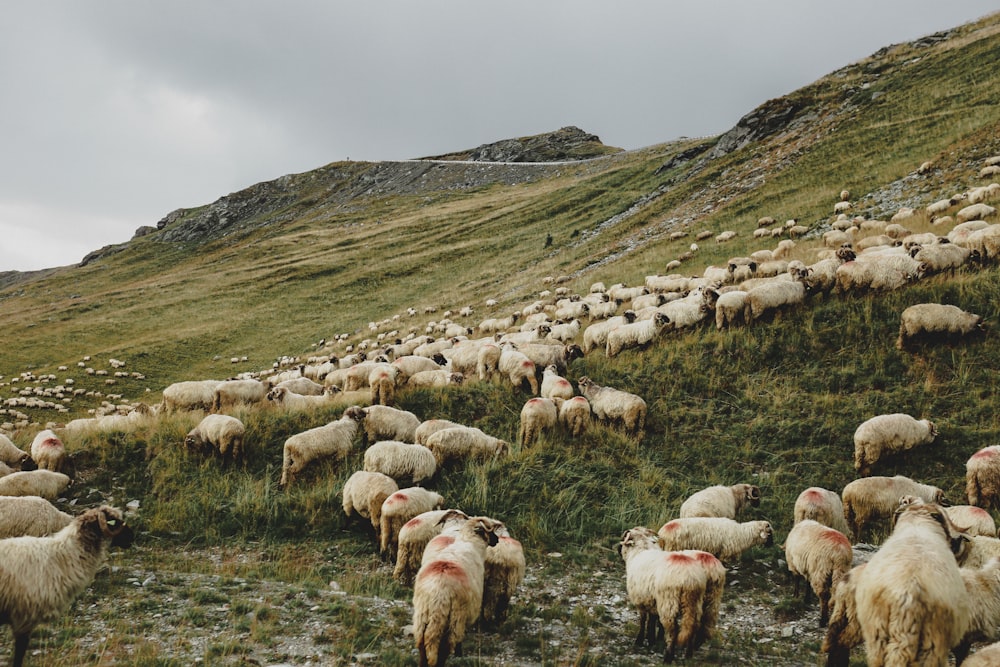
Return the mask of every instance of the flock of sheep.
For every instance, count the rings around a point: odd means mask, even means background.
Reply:
[[[470,306],[402,334],[399,316],[369,325],[370,338],[352,343],[343,334],[308,360],[289,359],[264,372],[244,373],[232,379],[180,381],[165,388],[159,405],[106,403],[107,412],[39,432],[26,453],[4,436],[0,441],[0,500],[25,503],[15,511],[0,503],[1,553],[17,547],[43,556],[78,544],[94,558],[79,558],[80,567],[12,591],[20,573],[0,557],[0,617],[15,629],[15,665],[20,665],[32,626],[58,614],[90,582],[109,545],[128,542],[121,512],[104,507],[73,518],[50,505],[68,486],[63,442],[90,430],[129,430],[153,424],[161,413],[205,413],[183,441],[188,451],[239,463],[246,454],[245,427],[231,412],[253,406],[300,412],[347,404],[339,419],[290,436],[284,443],[280,483],[284,489],[301,482],[318,461],[344,462],[360,440],[364,467],[352,474],[342,490],[345,517],[361,521],[400,584],[413,585],[413,633],[422,664],[442,665],[475,622],[499,623],[525,574],[524,551],[499,518],[466,515],[427,486],[452,467],[509,455],[513,444],[470,425],[416,415],[394,406],[409,389],[496,381],[531,393],[522,408],[516,446],[528,447],[546,433],[578,438],[597,420],[642,442],[648,407],[641,396],[579,376],[575,384],[567,377],[573,360],[600,351],[610,358],[709,320],[719,329],[750,325],[823,292],[854,293],[897,289],[915,280],[1000,259],[1000,224],[991,224],[1000,187],[995,183],[960,193],[920,211],[902,209],[887,222],[847,217],[853,206],[845,190],[821,249],[808,262],[793,238],[696,274],[650,275],[641,286],[594,284],[586,295],[573,294],[556,279],[535,301],[504,316],[463,324],[475,314]],[[988,509],[1000,506],[1000,447],[987,447],[970,458],[967,469],[968,506],[942,508],[942,491],[904,477],[868,477],[883,458],[933,442],[938,430],[931,421],[895,413],[875,416],[856,429],[854,463],[860,477],[838,493],[814,486],[801,492],[784,548],[788,567],[819,599],[821,624],[830,623],[824,648],[830,664],[846,664],[852,647],[864,642],[870,664],[945,664],[949,649],[964,659],[973,641],[1000,639],[1000,561],[1000,541]],[[641,616],[636,644],[664,641],[664,661],[692,653],[713,634],[725,585],[726,565],[751,547],[772,543],[774,530],[767,521],[738,521],[739,515],[761,501],[758,486],[740,484],[707,488],[684,501],[678,516],[655,531],[641,525],[625,531],[619,544],[629,598]],[[905,350],[927,336],[963,337],[982,330],[982,317],[947,304],[919,304],[902,312],[898,345]],[[895,516],[893,533],[869,563],[858,565],[851,541],[875,532]],[[762,217],[754,238],[803,237],[809,228]],[[54,586],[60,590],[42,610],[30,606]],[[911,233],[907,223],[929,222],[934,233]],[[907,555],[926,550],[929,574]],[[691,260],[700,249],[694,244],[671,268]],[[715,242],[726,243],[736,234],[721,233]],[[55,534],[11,537],[32,530]],[[38,518],[15,525],[19,515]]]

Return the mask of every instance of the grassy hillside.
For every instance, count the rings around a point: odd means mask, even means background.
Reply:
[[[378,187],[379,165],[342,163],[282,179],[231,200],[269,202],[245,208],[228,232],[165,242],[170,226],[89,263],[14,282],[0,291],[0,376],[54,374],[47,383],[23,379],[3,387],[3,396],[73,378],[82,394],[65,403],[69,412],[20,408],[39,424],[82,416],[112,393],[154,404],[168,383],[268,368],[278,356],[316,354],[318,341],[348,332],[352,344],[371,336],[367,323],[388,320],[380,330],[419,331],[446,309],[475,306],[469,325],[534,301],[545,276],[566,276],[565,286],[584,293],[593,282],[638,284],[686,251],[699,231],[738,231],[732,243],[705,241],[681,269],[686,275],[776,242],[751,238],[759,217],[794,218],[813,231],[797,244],[794,257],[812,262],[842,188],[851,190],[856,214],[885,219],[902,205],[920,206],[979,184],[981,160],[1000,151],[1000,15],[952,31],[945,39],[890,47],[765,107],[795,109],[779,123],[754,122],[756,140],[726,153],[727,137],[675,142],[556,168],[511,167],[505,178],[447,182],[457,165],[428,168],[393,190]],[[684,497],[705,485],[746,481],[761,485],[764,500],[751,516],[772,521],[779,545],[790,527],[793,499],[808,485],[839,489],[854,477],[852,435],[859,422],[881,412],[908,412],[938,423],[938,441],[877,465],[875,474],[907,474],[942,487],[955,502],[963,499],[965,459],[1000,434],[995,383],[1000,346],[995,332],[962,344],[928,344],[906,353],[894,346],[901,310],[923,301],[949,302],[998,322],[1000,268],[990,265],[924,280],[889,294],[831,294],[746,329],[719,331],[706,324],[609,360],[599,351],[573,363],[569,373],[640,394],[650,407],[646,436],[638,443],[602,426],[574,441],[555,433],[498,461],[446,468],[433,485],[455,507],[502,518],[524,545],[538,585],[522,595],[501,635],[483,634],[469,664],[634,664],[655,664],[629,647],[636,620],[624,602],[623,567],[613,548],[623,530],[640,524],[656,527],[674,516]],[[236,412],[248,427],[248,460],[244,469],[186,457],[179,445],[198,417],[168,416],[132,433],[99,434],[68,441],[78,476],[70,497],[79,503],[140,501],[132,520],[141,530],[137,556],[115,556],[122,566],[161,573],[145,603],[127,595],[128,584],[113,577],[98,584],[98,598],[121,596],[132,617],[150,617],[189,575],[221,574],[224,585],[215,595],[187,590],[194,611],[177,622],[194,634],[223,602],[230,638],[167,659],[156,631],[104,619],[101,629],[119,638],[100,653],[84,644],[66,621],[46,636],[37,664],[101,664],[110,655],[124,664],[183,664],[194,655],[217,665],[248,654],[305,665],[304,657],[278,653],[273,636],[282,622],[317,617],[324,627],[303,632],[328,662],[373,652],[375,664],[415,664],[403,627],[410,591],[394,583],[359,529],[344,526],[339,507],[342,484],[362,463],[359,449],[340,465],[320,465],[298,488],[280,490],[281,446],[287,436],[338,417],[344,405],[315,413],[289,414],[270,408]],[[821,634],[811,626],[784,638],[779,625],[790,617],[811,618],[781,578],[780,549],[761,546],[731,572],[723,616],[739,619],[744,607],[759,609],[748,631],[731,622],[690,664],[814,664]],[[403,392],[398,405],[424,418],[449,417],[515,443],[520,409],[529,395],[498,384],[472,383],[460,388]],[[298,586],[284,603],[251,596],[235,580]],[[566,600],[598,583],[605,572],[619,592],[589,605]],[[126,360],[129,376],[87,375],[77,363],[105,371],[110,357]],[[191,550],[230,549],[220,566],[190,558]],[[320,591],[336,578],[349,595],[331,602]],[[206,209],[185,211],[171,226],[201,221]],[[939,230],[923,216],[910,223],[913,231]],[[29,442],[34,426],[12,434],[19,444]],[[925,159],[936,163],[926,176],[915,172]],[[400,602],[386,611],[370,598]]]

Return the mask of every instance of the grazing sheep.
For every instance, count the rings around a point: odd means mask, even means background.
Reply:
[[[552,325],[546,339],[567,343],[577,337],[582,329],[582,322],[578,319],[574,319],[567,323]]]
[[[244,457],[244,447],[245,427],[239,419],[227,415],[211,414],[205,416],[198,425],[186,435],[184,443],[188,451],[204,454],[217,453],[223,460],[242,461]]]
[[[496,522],[486,517],[475,517],[467,520],[462,529],[454,534],[454,542],[438,553],[435,559],[423,562],[414,583],[413,607],[413,623],[415,640],[421,666],[442,667],[453,649],[456,656],[462,656],[461,644],[467,628],[479,618],[482,603],[486,550],[498,542],[495,532]]]
[[[982,508],[970,505],[956,505],[943,508],[950,520],[970,536],[996,537],[997,533],[996,522],[988,511]]]
[[[857,576],[855,587],[856,616],[864,639],[869,665],[947,665],[949,650],[961,640],[970,624],[970,609],[965,587],[953,550],[953,539],[957,533],[938,505],[918,503],[898,507],[892,534]]]
[[[635,347],[644,347],[667,331],[671,324],[669,316],[661,312],[657,311],[651,319],[639,321],[629,324],[623,324],[608,332],[606,346],[606,356],[610,358],[615,356],[624,349]]]
[[[960,209],[955,216],[957,222],[961,223],[973,220],[985,220],[996,215],[996,208],[983,203],[975,203]]]
[[[301,395],[291,390],[286,386],[277,386],[266,393],[266,400],[275,405],[279,405],[284,409],[290,412],[301,411],[307,411],[332,405],[340,392],[335,386],[325,387],[320,395]]]
[[[470,518],[463,512],[456,509],[441,509],[424,512],[406,522],[399,531],[397,542],[397,555],[393,575],[395,580],[404,585],[412,585],[413,579],[420,567],[426,547],[431,540],[449,528],[459,528]]]
[[[908,307],[902,312],[899,334],[896,344],[897,348],[904,349],[915,339],[939,337],[950,338],[960,338],[983,330],[982,317],[978,315],[964,311],[958,306],[933,303],[925,303]]]
[[[732,290],[734,291],[725,292],[720,295],[716,303],[716,325],[718,330],[746,323],[747,305],[747,296],[748,292],[741,290]]]
[[[412,485],[419,485],[431,479],[437,471],[437,463],[433,452],[423,445],[387,440],[373,443],[365,451],[363,461],[363,470],[371,472],[380,472],[399,482],[408,482]]]
[[[397,383],[401,374],[399,370],[390,364],[379,364],[372,368],[368,375],[368,385],[370,389],[370,401],[372,405],[390,406],[395,403],[395,394]]]
[[[643,438],[647,407],[645,401],[637,395],[605,386],[600,386],[588,377],[584,376],[578,379],[578,386],[581,394],[589,400],[593,414],[600,420],[611,425],[621,423],[625,432],[638,441]]]
[[[380,513],[380,527],[378,532],[380,548],[380,554],[391,561],[395,561],[397,556],[398,540],[399,531],[405,523],[424,512],[441,508],[444,499],[439,493],[415,486],[402,489],[393,493],[383,501]]]
[[[349,521],[356,516],[369,521],[377,541],[381,518],[380,514],[382,504],[387,497],[399,490],[397,484],[393,478],[382,473],[363,470],[352,474],[343,487],[342,496],[342,505],[344,513]]]
[[[359,430],[361,422],[366,419],[364,411],[355,405],[345,410],[341,418],[330,423],[295,434],[286,439],[283,448],[283,465],[280,483],[282,487],[288,487],[306,467],[315,461],[329,458],[344,459],[351,450]]]
[[[583,334],[582,353],[588,353],[592,350],[606,345],[608,333],[615,328],[621,325],[634,322],[636,318],[636,314],[633,309],[625,310],[622,315],[610,318],[604,321],[591,324],[584,330]]]
[[[558,410],[554,401],[549,398],[535,397],[527,401],[522,408],[520,415],[519,431],[518,436],[519,442],[523,447],[532,443],[544,432],[554,429],[558,422]]]
[[[464,425],[445,419],[430,419],[422,422],[414,431],[414,443],[426,446],[428,437],[438,431],[446,428],[459,427]]]
[[[850,542],[844,534],[837,530],[823,525],[811,519],[806,519],[795,524],[785,540],[784,549],[789,570],[795,579],[795,596],[798,596],[800,583],[803,578],[820,601],[820,627],[826,626],[829,618],[829,605],[833,586],[851,569],[853,554]],[[807,599],[809,587],[804,594]]]
[[[407,383],[407,387],[412,388],[436,388],[450,386],[458,386],[462,384],[465,378],[464,374],[443,369],[437,370],[418,371],[408,378]]]
[[[533,361],[524,354],[508,344],[502,346],[497,368],[499,373],[507,377],[514,389],[519,389],[524,382],[528,383],[531,395],[537,395],[539,390],[536,374],[536,367]]]
[[[567,372],[569,364],[576,359],[583,357],[583,350],[579,345],[573,344],[560,345],[545,343],[528,343],[518,345],[517,349],[531,360],[535,365],[536,369],[544,369],[549,366],[555,366],[557,373],[563,375]]]
[[[969,568],[981,568],[992,559],[1000,557],[1000,539],[991,536],[967,535],[966,543],[956,557],[961,566]]]
[[[409,354],[395,358],[391,363],[400,375],[401,382],[405,382],[415,374],[421,372],[442,370],[444,368],[433,359],[420,355]]]
[[[574,396],[568,400],[564,401],[559,408],[558,421],[562,426],[572,437],[577,438],[590,429],[592,411],[588,399],[582,396]]]
[[[72,483],[68,475],[47,470],[16,471],[0,478],[0,496],[39,496],[48,500],[56,500]]]
[[[968,248],[952,243],[937,243],[933,245],[914,246],[910,249],[911,255],[920,265],[918,269],[920,276],[926,276],[947,271],[953,274],[958,269],[968,262],[972,256],[972,251]]]
[[[373,405],[363,408],[357,408],[363,412],[362,431],[364,445],[381,440],[395,440],[403,442],[414,442],[414,434],[421,421],[414,413],[389,406]]]
[[[977,569],[962,567],[960,571],[968,597],[970,614],[969,625],[962,639],[952,650],[956,660],[956,666],[975,664],[971,661],[965,662],[973,642],[996,641],[1000,636],[1000,558],[994,557]]]
[[[741,483],[730,486],[717,485],[706,488],[696,492],[690,496],[682,503],[679,513],[679,518],[702,517],[722,517],[734,519],[748,506],[759,506],[761,498],[759,486]]]
[[[264,400],[268,390],[268,385],[255,379],[243,379],[239,380],[228,380],[218,383],[214,390],[211,408],[212,412],[220,412],[227,409],[248,405],[258,404]]]
[[[795,280],[791,281],[776,279],[765,284],[754,287],[747,292],[747,321],[751,322],[759,319],[766,314],[786,307],[803,303],[806,295],[805,285],[800,281]]]
[[[964,667],[996,667],[1000,662],[1000,641],[984,647],[978,650],[960,664]]]
[[[873,522],[891,517],[899,505],[899,500],[904,496],[914,496],[927,503],[943,504],[944,500],[944,492],[938,487],[922,484],[902,475],[891,477],[873,476],[852,481],[845,486],[841,495],[843,501],[845,518],[856,540],[862,540],[865,532]]]
[[[13,667],[22,667],[32,630],[39,624],[53,621],[66,612],[74,600],[89,586],[97,572],[105,564],[110,546],[130,547],[133,539],[133,532],[118,509],[105,505],[84,512],[54,535],[40,537],[26,536],[0,540],[0,620],[11,627],[14,638]]]
[[[44,498],[33,496],[16,497],[12,496],[0,496],[0,538],[16,537],[25,535],[42,536],[57,532],[73,521],[73,516],[59,510]]]
[[[5,435],[0,432],[0,461],[13,469],[28,470],[36,469],[37,465],[28,453],[19,448]]]
[[[966,463],[966,494],[969,504],[986,509],[1000,508],[1000,446],[992,445],[981,449],[972,455]]]
[[[315,396],[322,395],[326,389],[325,385],[305,377],[301,377],[282,381],[274,386],[274,388],[283,388],[290,392],[304,396]]]
[[[518,311],[504,318],[489,318],[482,321],[478,326],[478,330],[483,334],[490,334],[500,332],[505,332],[513,327],[521,315]]]
[[[174,383],[164,389],[160,409],[160,413],[169,414],[181,410],[187,411],[194,410],[210,411],[215,397],[215,389],[221,381],[209,380],[200,381],[185,381]]]
[[[912,449],[914,447],[932,443],[938,434],[938,429],[934,423],[926,419],[919,420],[905,413],[882,414],[871,418],[858,426],[854,434],[854,467],[862,477],[870,475],[872,465],[885,456]]]
[[[852,534],[845,518],[842,500],[836,492],[819,487],[809,487],[799,494],[794,505],[793,514],[794,523],[809,519],[837,530],[850,538]]]
[[[695,549],[709,552],[724,562],[730,561],[749,548],[759,545],[769,545],[773,543],[773,529],[768,521],[751,521],[740,523],[732,519],[716,517],[677,518],[664,524],[658,532],[665,549],[672,550]]]
[[[862,563],[847,572],[839,581],[834,583],[829,606],[830,611],[827,629],[820,651],[827,654],[826,667],[849,667],[851,649],[863,642],[860,626],[857,619],[857,608],[855,596],[857,578],[868,563]]]
[[[52,430],[46,429],[35,435],[30,448],[31,457],[39,469],[43,469],[58,472],[62,470],[66,456],[65,446]]]
[[[484,624],[496,626],[506,620],[510,601],[517,589],[524,580],[526,568],[526,561],[521,543],[512,537],[504,524],[498,522],[495,532],[498,538],[497,544],[487,548],[485,562],[483,599],[481,609],[481,619]]]
[[[716,624],[725,580],[725,569],[716,557],[709,553],[697,550],[663,551],[656,535],[650,529],[640,526],[625,532],[617,548],[626,565],[626,585],[630,600],[640,613],[639,631],[635,641],[636,646],[640,646],[644,638],[650,646],[655,638],[655,625],[657,618],[662,626],[665,642],[664,663],[671,662],[679,650],[689,659],[695,650],[710,637]]]
[[[540,392],[542,398],[552,399],[558,398],[564,400],[572,398],[575,394],[572,384],[565,378],[560,375],[556,366],[553,364],[546,367],[543,372],[541,387]]]
[[[487,434],[478,428],[465,426],[457,426],[436,431],[428,437],[426,446],[433,452],[440,468],[452,460],[466,460],[485,461],[497,456],[509,454],[510,447],[508,443],[500,439]]]

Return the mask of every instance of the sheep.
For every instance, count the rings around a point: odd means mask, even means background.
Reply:
[[[663,551],[655,533],[647,528],[640,526],[624,532],[618,550],[626,565],[626,586],[630,600],[640,613],[639,631],[635,641],[636,646],[641,645],[644,636],[648,644],[652,644],[655,636],[655,623],[658,618],[662,627],[665,641],[664,662],[671,662],[680,649],[689,659],[695,650],[710,637],[715,627],[725,581],[725,567],[710,553],[698,550]]]
[[[398,481],[408,481],[412,485],[419,485],[431,479],[437,471],[437,464],[433,452],[423,445],[387,440],[373,443],[365,450],[363,461],[363,470],[371,472],[380,472]]]
[[[670,550],[695,549],[709,552],[724,562],[730,561],[752,546],[773,544],[773,529],[768,521],[751,521],[740,523],[732,519],[719,517],[698,517],[696,518],[679,518],[668,522],[659,529],[658,534],[663,541],[664,548]]]
[[[706,488],[696,492],[687,498],[682,504],[679,511],[679,518],[704,517],[722,517],[734,519],[748,506],[759,506],[761,497],[759,486],[742,483],[729,486],[717,485]]]
[[[652,294],[638,296],[632,299],[632,308],[638,310],[644,307],[641,300],[646,297],[662,297],[662,293],[679,292],[687,292],[690,288],[690,279],[686,276],[674,274],[664,276],[658,275],[647,275],[644,282],[645,286]],[[654,305],[662,305],[662,300],[658,303],[654,303]]]
[[[960,527],[971,536],[995,537],[997,533],[996,522],[988,511],[982,508],[970,505],[955,505],[943,508],[948,517],[955,525]]]
[[[498,522],[495,532],[498,539],[497,544],[487,548],[485,560],[483,598],[481,608],[481,622],[488,625],[496,625],[506,620],[510,600],[524,579],[526,568],[526,561],[521,543],[511,536],[506,526]]]
[[[839,581],[834,583],[829,606],[829,616],[827,630],[820,651],[828,655],[826,663],[827,667],[848,667],[850,660],[850,650],[862,642],[861,629],[856,616],[857,609],[855,595],[857,578],[868,563],[862,563],[847,572]]]
[[[871,467],[883,457],[900,452],[909,450],[915,447],[932,443],[938,434],[937,426],[928,419],[919,420],[905,413],[894,413],[874,416],[858,426],[854,434],[854,467],[862,477],[867,477],[871,471]]]
[[[809,487],[800,493],[795,502],[793,510],[793,522],[797,523],[803,520],[810,519],[829,527],[834,528],[848,537],[852,537],[851,529],[847,524],[844,513],[843,505],[840,495],[833,491],[818,487]]]
[[[964,197],[953,196],[951,198],[939,200],[927,206],[925,210],[928,216],[934,216],[946,212],[947,210],[963,201]]]
[[[896,344],[898,349],[903,350],[917,338],[937,337],[959,338],[983,331],[982,317],[965,311],[955,305],[931,303],[923,303],[908,307],[902,312],[899,334]]]
[[[621,325],[608,332],[605,352],[608,358],[614,357],[624,349],[634,347],[644,347],[667,331],[671,325],[671,320],[669,316],[661,312],[657,311],[651,319]]]
[[[938,505],[918,503],[899,507],[891,535],[858,575],[855,585],[856,616],[864,639],[869,665],[947,665],[949,649],[961,640],[970,624],[970,608],[964,583],[952,548],[956,531]]]
[[[990,536],[966,534],[966,540],[956,557],[961,567],[974,568],[982,567],[993,558],[1000,558],[1000,539]]]
[[[382,440],[395,440],[405,442],[414,442],[414,434],[421,421],[414,413],[388,406],[373,405],[363,408],[357,408],[363,412],[362,431],[362,442],[366,447],[368,443]]]
[[[603,347],[606,343],[608,333],[615,328],[624,324],[634,322],[636,318],[636,314],[634,310],[625,310],[622,315],[613,317],[601,322],[597,322],[589,325],[583,332],[583,342],[581,348],[584,354],[588,353],[592,350],[599,347]]]
[[[766,284],[760,285],[749,290],[746,297],[747,305],[747,322],[760,319],[767,313],[789,306],[804,303],[806,292],[805,285],[799,281],[786,281],[774,280]]]
[[[566,343],[576,338],[582,329],[582,322],[578,319],[574,319],[566,323],[553,325],[545,338]]]
[[[483,334],[487,334],[499,332],[504,332],[512,328],[521,316],[521,312],[515,312],[504,318],[489,318],[482,321],[478,326],[478,330]]]
[[[494,457],[508,454],[510,450],[509,444],[505,441],[487,434],[478,428],[465,426],[458,426],[437,431],[428,437],[426,446],[432,451],[440,468],[453,459],[483,461]]]
[[[438,431],[447,428],[465,426],[456,422],[444,419],[431,419],[424,421],[415,429],[413,441],[417,444],[426,445],[429,436]]]
[[[324,385],[305,377],[301,377],[282,381],[274,386],[275,389],[282,388],[293,393],[304,396],[315,396],[322,395],[326,387]]]
[[[322,394],[316,395],[301,395],[291,390],[286,386],[277,386],[266,393],[266,400],[275,405],[279,405],[284,409],[290,412],[295,411],[306,411],[329,406],[335,403],[337,395],[341,392],[335,386],[325,387]]]
[[[795,581],[795,593],[797,597],[801,579],[805,579],[809,587],[804,594],[807,599],[810,587],[820,602],[819,627],[827,625],[829,618],[829,604],[833,587],[851,568],[853,554],[850,541],[842,532],[809,519],[796,522],[786,538],[784,546],[787,565]]]
[[[737,236],[737,232],[728,230],[722,232],[715,236],[715,241],[718,243],[722,243],[727,242],[731,240]]]
[[[286,488],[291,485],[306,467],[315,461],[329,458],[344,459],[351,450],[362,421],[366,421],[366,413],[359,407],[353,406],[345,410],[339,419],[322,426],[316,427],[290,436],[283,445],[283,460],[280,484]]]
[[[221,381],[211,380],[203,380],[201,381],[185,381],[174,383],[164,389],[160,409],[161,413],[170,414],[179,410],[199,410],[210,411],[214,401],[215,395],[215,389]]]
[[[487,344],[482,346],[477,350],[476,367],[476,371],[478,378],[482,381],[490,381],[493,377],[499,373],[499,365],[502,354],[502,350],[500,346],[493,344]]]
[[[211,411],[217,413],[224,410],[244,405],[258,404],[264,400],[269,388],[267,384],[254,379],[224,380],[214,388]]]
[[[516,349],[529,358],[535,365],[536,370],[545,368],[549,366],[555,366],[557,374],[565,374],[570,363],[584,355],[582,348],[575,344],[569,344],[561,345],[545,343],[518,344]]]
[[[465,378],[464,374],[442,369],[437,370],[418,371],[407,379],[407,387],[412,388],[434,388],[450,386],[458,386],[462,384]]]
[[[567,400],[563,401],[559,408],[558,421],[571,437],[578,438],[590,428],[592,411],[588,399],[582,396],[575,396]]]
[[[33,496],[0,496],[0,538],[6,538],[26,535],[37,536],[47,535],[61,530],[73,520],[73,516],[61,511],[44,498]]]
[[[953,243],[939,243],[934,245],[912,246],[911,251],[911,256],[920,263],[918,270],[921,276],[926,276],[947,271],[952,273],[966,263],[972,255],[972,250]]]
[[[557,306],[552,316],[558,320],[569,320],[586,318],[590,316],[590,307],[586,302],[580,301],[571,301]]]
[[[71,485],[71,479],[67,474],[46,470],[31,470],[14,472],[0,478],[0,496],[39,496],[48,500],[55,500]]]
[[[369,520],[377,541],[381,518],[381,505],[387,497],[399,490],[397,483],[392,477],[378,472],[362,470],[354,472],[344,485],[342,492],[342,506],[345,515],[349,521],[356,516]]]
[[[968,597],[970,614],[969,625],[962,639],[952,650],[957,665],[976,664],[971,661],[965,662],[973,642],[992,641],[1000,638],[998,630],[1000,626],[1000,558],[994,557],[978,568],[961,567],[960,572]]]
[[[553,364],[544,368],[540,392],[542,398],[552,399],[557,398],[567,400],[573,397],[575,393],[571,383],[565,378],[560,375],[556,366]]]
[[[518,437],[519,443],[523,446],[531,444],[545,431],[554,429],[558,422],[558,410],[554,401],[549,398],[534,397],[528,400],[521,409]]]
[[[865,532],[873,522],[891,517],[898,506],[900,498],[908,495],[917,497],[927,503],[944,504],[944,491],[937,487],[919,483],[905,476],[898,475],[893,477],[885,477],[873,476],[852,481],[845,486],[841,494],[843,502],[845,518],[856,540],[862,540]]]
[[[605,386],[598,385],[588,377],[584,376],[577,381],[581,395],[589,400],[593,414],[600,420],[609,424],[621,423],[624,430],[627,434],[639,441],[643,439],[647,407],[645,401],[637,395]]]
[[[467,520],[461,530],[456,532],[454,542],[438,553],[435,559],[423,562],[414,582],[413,609],[414,636],[421,666],[442,666],[453,649],[457,657],[462,655],[461,644],[467,628],[477,620],[481,611],[486,552],[487,548],[497,544],[496,522],[486,517],[475,517]]]
[[[228,459],[234,462],[244,460],[244,447],[245,427],[239,419],[230,416],[217,414],[211,414],[205,416],[196,427],[187,433],[184,443],[188,451],[205,454],[213,452],[219,455],[224,461]]]
[[[973,220],[984,220],[996,216],[996,208],[983,203],[975,203],[961,209],[956,213],[955,218],[957,222],[961,223]]]
[[[384,500],[380,512],[380,526],[378,532],[380,553],[382,557],[394,562],[396,558],[399,532],[403,525],[411,519],[424,512],[441,508],[444,501],[443,496],[436,492],[428,490],[418,486],[412,486],[395,492]]]
[[[996,642],[978,650],[960,664],[964,667],[994,667],[1000,663],[1000,642]]]
[[[506,343],[502,348],[497,367],[499,373],[507,377],[512,386],[516,389],[520,388],[523,383],[527,381],[531,395],[537,395],[539,390],[536,374],[536,367],[533,361],[524,354]]]
[[[992,445],[980,449],[969,458],[966,464],[966,494],[969,504],[986,509],[1000,508],[1000,446]]]
[[[103,505],[84,512],[56,534],[48,536],[24,536],[0,540],[0,619],[11,628],[14,638],[13,667],[22,667],[32,630],[39,624],[53,621],[68,610],[73,601],[89,586],[97,572],[105,564],[110,546],[131,547],[134,535],[119,509]]]
[[[1,462],[13,468],[23,470],[29,470],[36,469],[37,465],[28,453],[19,448],[5,435],[0,432],[0,462]]]
[[[401,381],[405,381],[418,372],[441,370],[444,367],[432,358],[420,355],[408,354],[394,359],[391,364],[401,375]],[[448,336],[450,339],[454,336]]]
[[[748,292],[738,289],[720,294],[716,304],[716,325],[718,330],[746,323],[747,296]]]
[[[843,294],[855,290],[890,291],[904,287],[916,277],[916,270],[912,275],[895,266],[875,261],[863,261],[860,257],[858,260],[845,262],[836,268],[836,289]]]
[[[370,401],[372,405],[392,406],[395,402],[395,391],[401,372],[390,364],[379,364],[372,368],[368,375],[368,385],[370,389]]]
[[[66,457],[65,445],[52,430],[47,429],[37,433],[31,444],[30,450],[32,460],[36,463],[38,468],[61,473]]]
[[[413,578],[419,569],[425,548],[432,539],[450,527],[461,527],[469,517],[462,511],[455,509],[440,509],[424,512],[406,522],[400,530],[397,539],[397,552],[396,561],[392,577],[402,585],[412,585]]]

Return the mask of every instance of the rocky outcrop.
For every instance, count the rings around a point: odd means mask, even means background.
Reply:
[[[559,162],[589,159],[621,151],[622,149],[605,146],[597,135],[589,134],[574,126],[569,126],[553,132],[484,144],[474,149],[425,159],[508,163]]]

